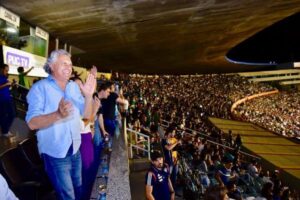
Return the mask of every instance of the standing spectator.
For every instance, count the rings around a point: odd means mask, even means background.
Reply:
[[[242,140],[240,134],[237,134],[235,141],[235,142],[234,146],[236,150],[240,150],[240,149],[242,145]]]
[[[100,114],[100,127],[103,134],[106,138],[106,136],[113,137],[114,135],[117,124],[117,118],[116,111],[117,111],[116,107],[117,103],[124,104],[126,104],[127,101],[122,97],[124,96],[120,96],[116,93],[115,92],[115,88],[114,84],[111,83],[110,90],[111,90],[110,94],[106,99],[102,99],[101,101],[102,107],[102,114]]]
[[[15,112],[13,102],[10,93],[9,87],[12,85],[10,81],[9,83],[8,76],[9,66],[5,64],[1,65],[0,72],[0,119],[0,123],[2,134],[3,136],[7,137],[11,137],[14,135],[9,131],[15,116]]]
[[[94,136],[93,140],[94,146],[94,165],[95,170],[97,170],[99,165],[101,152],[102,148],[102,142],[103,136],[100,130],[100,115],[103,111],[102,110],[102,104],[101,106],[100,104],[100,108],[98,111],[94,120],[95,120],[94,127]],[[98,91],[98,92],[94,94],[94,97],[99,99],[100,101],[99,103],[101,104],[101,100],[104,99],[105,99],[109,96],[110,92],[110,87],[107,83],[103,83],[99,86]]]
[[[164,165],[163,158],[162,154],[160,152],[156,151],[151,154],[151,163],[152,163],[150,168],[146,175],[146,196],[147,200],[174,200],[175,198],[175,193],[170,179],[170,175],[168,167]]]
[[[175,131],[173,127],[169,127],[166,131],[164,140],[163,138],[162,141],[162,148],[164,153],[165,161],[168,165],[169,165],[170,169],[171,180],[174,188],[176,192],[176,182],[178,170],[177,159],[177,152],[173,151],[173,150],[180,142],[180,140],[177,140],[174,136]]]
[[[35,67],[32,67],[25,72],[24,69],[25,68],[21,66],[17,68],[18,74],[19,72],[18,78],[19,76],[19,85],[20,85],[27,88],[29,87],[28,84],[28,83],[25,76]]]
[[[233,143],[233,139],[232,132],[231,130],[228,131],[227,142],[228,146],[232,147]]]
[[[45,71],[49,74],[48,78],[42,80],[33,85],[27,96],[28,105],[28,111],[26,116],[26,120],[30,129],[37,130],[38,147],[45,164],[45,169],[55,189],[59,199],[80,199],[82,183],[81,177],[81,157],[79,149],[81,143],[80,126],[81,115],[85,118],[90,118],[92,111],[92,98],[96,85],[96,74],[97,70],[95,66],[87,78],[84,85],[80,83],[80,89],[76,83],[69,81],[72,71],[71,55],[64,50],[55,50],[50,55],[45,65]],[[83,92],[83,97],[79,89]]]
[[[170,173],[172,173],[174,165],[172,156],[172,152],[175,147],[179,144],[180,141],[178,140],[175,141],[177,142],[171,143],[171,138],[173,137],[172,132],[173,134],[174,129],[169,127],[166,131],[165,133],[165,137],[166,138],[162,139],[162,147],[164,155],[165,161],[169,166],[170,168]]]
[[[94,159],[94,158],[93,135],[91,130],[91,126],[94,122],[94,117],[95,119],[96,114],[100,107],[100,100],[95,96],[93,96],[93,104],[92,115],[88,118],[82,118],[81,123],[81,143],[80,150],[82,162],[82,200],[85,199],[89,199],[89,195],[91,190],[93,181],[92,172],[92,166]],[[71,79],[78,84],[79,87],[81,83],[82,85],[82,81],[79,77],[75,77]]]

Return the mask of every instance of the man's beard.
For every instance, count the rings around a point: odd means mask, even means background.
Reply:
[[[158,168],[162,168],[163,167],[163,163],[160,163],[158,166]]]

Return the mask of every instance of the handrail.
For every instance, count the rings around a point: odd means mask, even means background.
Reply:
[[[236,102],[232,104],[231,108],[231,112],[234,116],[234,111],[236,108],[236,107],[245,102],[252,99],[263,96],[267,96],[279,93],[279,89],[278,91],[277,89],[272,91],[266,92],[264,92],[248,96],[245,97],[241,99],[236,101]]]
[[[234,148],[228,146],[217,142],[211,140],[207,140],[207,142],[217,145],[218,145],[227,149],[234,150]],[[252,157],[259,160],[261,159],[260,157],[247,153],[243,151],[239,151],[240,153],[250,157]],[[195,132],[206,137],[207,138],[213,138],[209,136],[198,131],[187,128],[182,129],[184,130],[188,130],[194,132]],[[166,122],[169,124],[171,123],[165,120],[160,120]],[[190,134],[188,135],[194,136],[194,135],[190,133],[184,133],[186,134]],[[163,126],[165,126],[164,124]]]
[[[14,84],[14,85],[22,88],[29,91],[30,90],[26,87],[17,83]]]
[[[129,131],[129,137],[130,153],[130,158],[134,158],[133,157],[132,149],[134,148],[139,149],[143,151],[148,153],[148,157],[149,161],[151,159],[150,156],[151,151],[150,146],[150,136],[144,134],[134,130],[127,127],[127,132],[126,130],[127,134]],[[144,136],[142,137],[146,138],[147,144],[147,149],[145,148],[143,148],[132,143],[132,133],[136,134],[137,135]]]
[[[196,132],[198,134],[203,136],[207,138],[216,139],[212,137],[198,131],[187,128],[184,128],[184,130],[187,130],[192,132]],[[168,123],[169,124],[171,123],[165,120],[161,120]],[[165,126],[164,124],[163,126]],[[187,134],[189,134],[188,132]]]

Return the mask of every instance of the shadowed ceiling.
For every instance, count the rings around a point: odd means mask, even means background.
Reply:
[[[15,0],[0,0],[2,5],[33,24],[40,26],[51,34],[68,43],[84,51],[83,54],[75,55],[73,59],[74,64],[88,65],[95,64],[102,70],[109,70],[134,73],[163,73],[168,74],[213,73],[233,72],[266,69],[262,67],[241,65],[230,63],[226,60],[225,56],[229,50],[256,33],[280,20],[300,11],[300,0],[146,0],[104,0],[100,1],[94,0],[29,0],[25,1]]]

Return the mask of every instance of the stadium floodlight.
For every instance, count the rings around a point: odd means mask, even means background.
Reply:
[[[300,68],[300,62],[294,62],[294,68]]]

